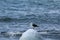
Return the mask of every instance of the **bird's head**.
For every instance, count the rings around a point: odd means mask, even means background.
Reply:
[[[35,29],[33,28],[38,27],[40,27],[36,24],[31,22],[30,24],[31,28]]]

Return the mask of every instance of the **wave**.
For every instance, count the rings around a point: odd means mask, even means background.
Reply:
[[[56,38],[60,37],[59,33],[60,35],[60,30],[41,30],[40,32],[39,30],[39,35],[40,33],[43,37],[47,38],[46,37],[51,38],[55,38],[57,37],[53,37],[56,36],[58,37]],[[5,32],[0,32],[0,37],[8,37],[6,38],[11,37],[16,37],[20,38],[22,36],[22,32],[23,33],[26,31],[20,32],[9,32],[3,31]]]
[[[60,15],[60,14],[55,13],[51,14],[45,13],[46,14],[36,15],[33,14],[24,16],[18,18],[8,17],[2,16],[4,17],[0,17],[0,22],[3,22],[1,21],[6,22],[17,21],[21,21],[21,22],[25,21],[29,21],[27,22],[32,21],[37,21],[43,23],[49,23],[60,24],[60,17],[59,19]]]
[[[0,36],[3,37],[20,37],[22,34],[22,32],[0,32]]]
[[[4,17],[0,17],[0,21],[2,21],[9,22],[13,20],[12,18],[3,16]]]

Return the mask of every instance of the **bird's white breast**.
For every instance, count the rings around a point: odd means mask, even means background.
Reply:
[[[23,34],[20,39],[21,40],[42,40],[42,39],[37,31],[32,29],[30,29],[25,32]]]

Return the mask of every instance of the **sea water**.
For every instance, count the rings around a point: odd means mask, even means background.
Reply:
[[[19,40],[19,39],[22,34],[22,33],[31,28],[30,25],[31,21],[33,23],[35,23],[39,25],[39,28],[36,30],[58,30],[59,32],[60,28],[60,0],[0,0],[0,40]],[[46,35],[42,35],[44,40],[60,40],[59,36],[60,38],[60,34],[48,34]]]

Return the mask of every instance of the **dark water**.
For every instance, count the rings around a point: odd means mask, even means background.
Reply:
[[[60,0],[0,0],[0,40],[19,40],[19,39],[21,35],[21,33],[22,33],[28,29],[32,28],[30,26],[30,24],[31,22],[36,23],[40,26],[38,29],[39,30],[58,30],[58,33],[59,33],[60,27]],[[41,35],[45,37],[42,38],[45,40],[60,40],[59,36],[60,38],[60,34],[57,34],[53,35],[55,34],[49,34],[45,35]]]

